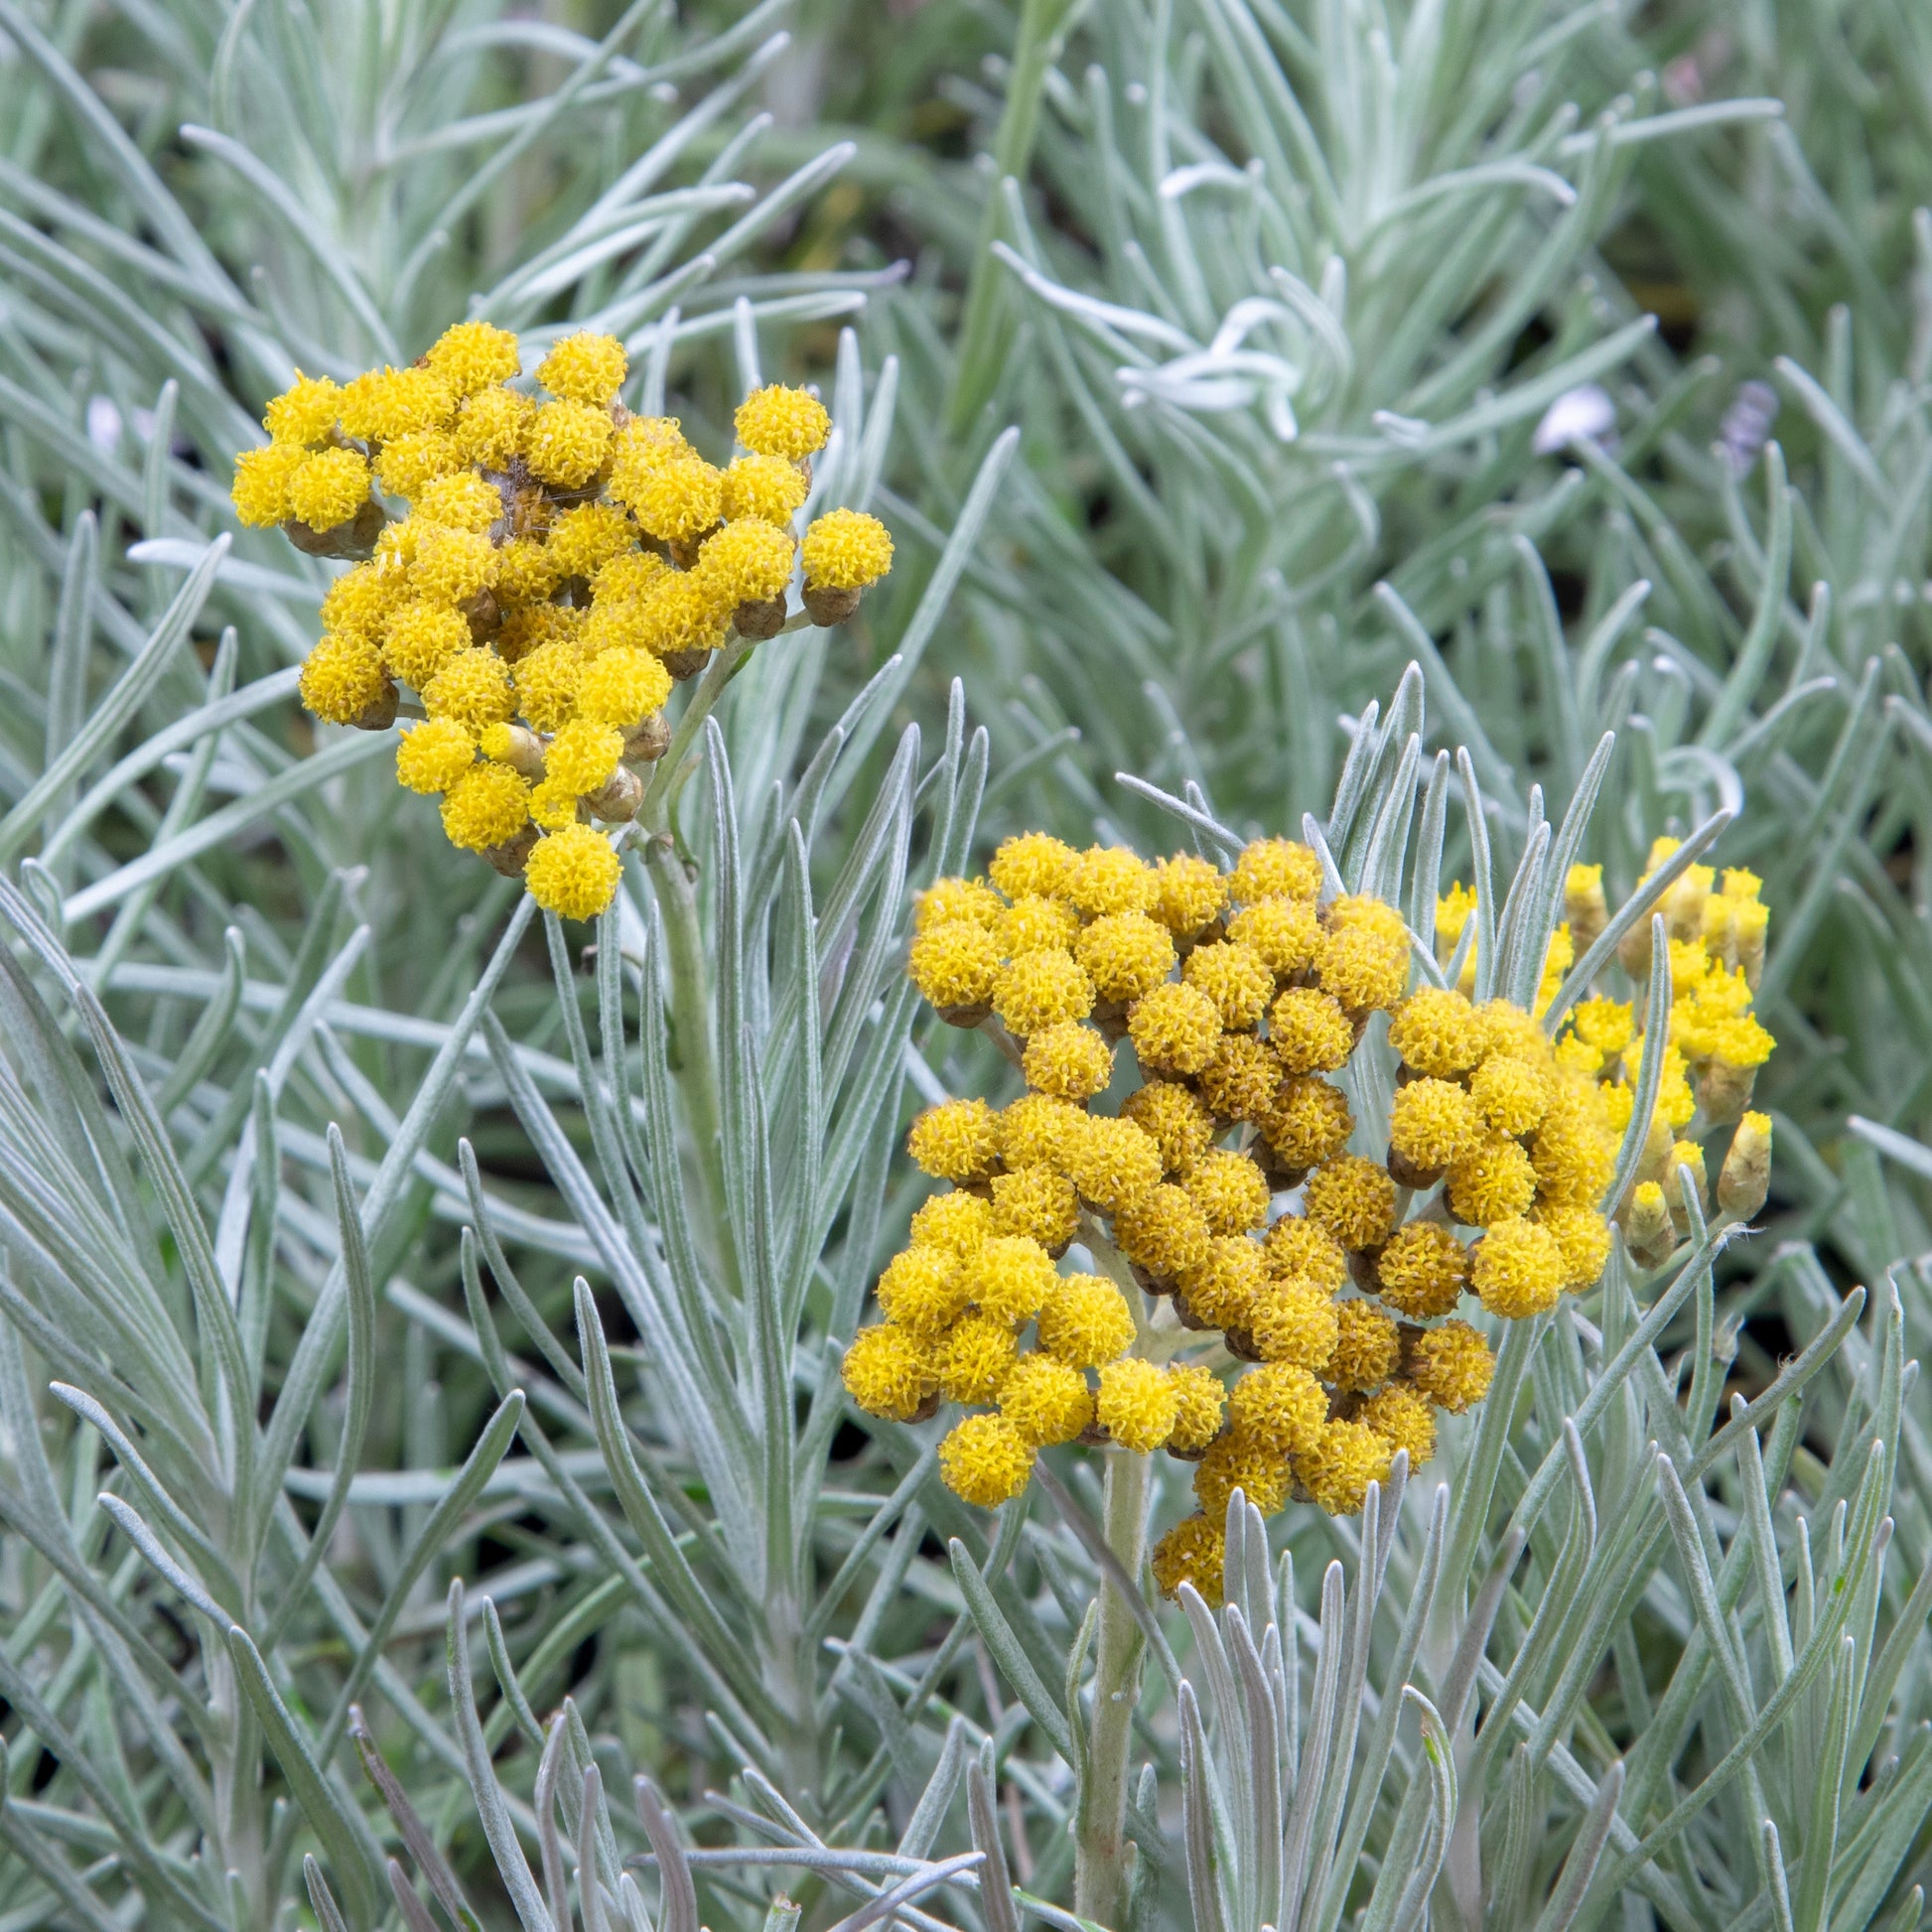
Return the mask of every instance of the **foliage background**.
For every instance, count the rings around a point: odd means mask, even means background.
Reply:
[[[276,540],[240,537],[204,603],[166,613],[212,533],[226,529],[226,464],[287,369],[409,354],[485,291],[489,313],[532,333],[617,314],[701,442],[721,434],[748,367],[835,384],[857,491],[874,488],[901,560],[884,594],[818,654],[764,667],[732,694],[723,749],[741,802],[748,879],[877,936],[888,987],[892,893],[840,897],[901,841],[915,884],[987,759],[975,852],[1019,824],[1173,840],[1172,822],[1115,774],[1189,794],[1240,831],[1325,812],[1350,742],[1414,657],[1425,667],[1430,748],[1466,744],[1505,877],[1545,790],[1559,816],[1600,728],[1618,743],[1589,854],[1626,890],[1651,836],[1742,801],[1720,855],[1765,875],[1779,1165],[1764,1230],[1721,1259],[1704,1327],[1689,1313],[1659,1339],[1665,1372],[1721,1361],[1699,1399],[1756,1398],[1858,1282],[1877,1289],[1925,1234],[1932,1118],[1928,928],[1932,23],[1902,0],[1848,7],[1509,1],[694,7],[463,4],[463,0],[0,0],[0,850],[18,884],[16,933],[64,909],[69,962],[18,945],[7,1013],[6,1923],[261,1922],[309,1909],[295,1853],[333,1851],[208,1630],[92,1498],[143,1502],[94,1426],[52,1398],[53,1378],[187,1374],[216,1460],[234,1452],[154,1148],[129,1167],[127,1102],[104,1077],[87,987],[124,1044],[249,1313],[241,1341],[271,1431],[277,1397],[343,1247],[327,1127],[369,1229],[373,1378],[352,1500],[321,1570],[362,1632],[393,1596],[372,1724],[448,1855],[494,1921],[509,1912],[446,1720],[443,1585],[461,1575],[501,1609],[502,1645],[546,1719],[568,1690],[607,1783],[646,1769],[709,1845],[751,1829],[698,1801],[761,1751],[719,1735],[667,1628],[690,1611],[608,1590],[609,1547],[635,1525],[600,1487],[601,1531],[552,1475],[497,1488],[459,1521],[429,1516],[498,1406],[460,1226],[479,1220],[458,1137],[505,1246],[494,1313],[565,1466],[612,1480],[582,1405],[572,1277],[590,1271],[638,1440],[743,1638],[757,1568],[732,1581],[706,1526],[717,1503],[614,1293],[590,1195],[611,1186],[572,1017],[614,1000],[648,1056],[637,992],[564,975],[532,928],[503,954],[492,1013],[521,1057],[461,1047],[442,1103],[411,1116],[503,929],[510,890],[454,861],[378,759],[317,744],[284,689],[322,581]],[[811,1393],[870,1267],[917,1196],[883,1135],[841,1176],[799,1317],[795,1419],[828,1506],[791,1527],[800,1623],[758,1681],[791,1672],[768,1771],[815,1831],[854,1845],[897,1843],[954,1712],[996,1739],[995,1786],[1021,1882],[1055,1897],[1064,1772],[990,1658],[943,1540],[962,1532],[977,1562],[1012,1564],[1035,1665],[1053,1686],[1097,1576],[1079,1541],[1038,1510],[1004,1551]],[[1903,1404],[1897,1526],[1872,1627],[1904,1633],[1847,1802],[1891,1793],[1890,1863],[1793,1882],[1798,1923],[1917,1922],[1924,1604],[1911,1592],[1931,1547],[1923,1394],[1885,1396],[1882,1320],[1808,1395],[1778,1539],[1856,1495],[1872,1418]],[[1491,1893],[1464,1861],[1438,1909],[1512,1923],[1559,1884],[1586,1805],[1525,1773],[1552,1837],[1527,1833],[1530,1795],[1461,1793]],[[329,1726],[357,1638],[272,1547],[242,1591],[269,1680],[310,1734]],[[1695,1590],[1661,1550],[1654,1588],[1588,1690],[1607,1751],[1626,1750],[1694,1648]],[[1676,1878],[1687,1923],[1780,1923],[1745,1810],[1708,1826]],[[893,1054],[855,1064],[841,1102],[888,1125],[929,1090],[978,1090],[993,1058],[918,1030],[903,1080]],[[896,650],[789,874],[772,783],[792,783]],[[750,938],[759,1052],[796,1055],[784,917]],[[335,1466],[350,1393],[334,1362],[296,1419],[310,1526]],[[1524,1398],[1506,1502],[1577,1405],[1553,1370]],[[721,764],[692,791],[691,844],[707,862],[706,938],[718,962]],[[1587,447],[1538,448],[1548,405],[1596,382],[1615,426]],[[1519,1655],[1563,1551],[1531,1549],[1495,1653]],[[189,1528],[234,1557],[222,1483],[181,1472]],[[708,1228],[697,1174],[698,1273],[736,1265],[733,1177]],[[1690,1782],[1736,1715],[1700,1707],[1672,1773]],[[1157,1699],[1147,1742],[1177,1830],[1173,1709]],[[163,735],[183,714],[252,689],[218,738]],[[385,1816],[343,1744],[334,1771],[345,1815]],[[1906,1346],[1923,1330],[1926,1286],[1897,1270]],[[1331,1545],[1297,1528],[1305,1609]],[[1487,1574],[1503,1519],[1476,1522],[1460,1561]],[[705,1878],[712,1925],[763,1904]],[[973,1839],[962,1796],[918,1855]],[[116,759],[134,759],[91,817],[74,804]],[[517,1803],[533,1790],[527,1738],[502,1758]],[[1145,1909],[1199,1915],[1172,1870]],[[748,1343],[731,1357],[747,1401],[768,1397]],[[1737,1496],[1713,1505],[1714,1552],[1736,1533]],[[502,1313],[512,1267],[540,1334]]]

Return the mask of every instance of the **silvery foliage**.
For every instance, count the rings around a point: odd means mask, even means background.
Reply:
[[[583,976],[394,802],[367,740],[293,759],[277,734],[321,580],[270,537],[220,546],[219,462],[249,431],[199,324],[222,326],[252,388],[414,345],[469,292],[447,238],[497,178],[474,158],[496,141],[574,161],[558,252],[496,271],[501,317],[551,291],[637,331],[642,382],[664,338],[729,345],[731,382],[757,369],[759,327],[844,310],[859,290],[711,279],[819,177],[754,203],[729,188],[760,130],[739,105],[773,14],[759,8],[722,48],[637,50],[645,8],[601,47],[532,23],[343,6],[326,60],[297,13],[142,8],[174,73],[210,77],[197,140],[265,273],[239,288],[34,8],[0,0],[11,124],[78,144],[105,184],[98,206],[6,170],[4,638],[20,694],[0,769],[8,890],[0,1066],[0,1481],[7,1610],[0,1910],[8,1924],[257,1926],[309,1907],[321,1924],[793,1925],[779,1883],[858,1926],[1060,1922],[1087,1613],[1104,1582],[1088,1471],[988,1522],[932,1484],[927,1436],[885,1429],[837,1463],[831,1357],[909,1202],[891,1156],[905,1090],[941,1091],[954,1069],[896,977],[908,884],[966,859],[987,757],[955,700],[934,750],[889,734],[892,708],[967,568],[971,516],[894,634],[901,649],[816,754],[804,742],[823,655],[754,658],[699,738],[678,823],[697,871],[691,923],[637,880]],[[1722,1404],[1741,1308],[1700,1240],[1655,1280],[1616,1269],[1591,1304],[1511,1335],[1495,1400],[1356,1526],[1292,1517],[1279,1568],[1240,1514],[1229,1609],[1146,1612],[1154,1670],[1138,1738],[1136,1923],[1258,1924],[1452,1924],[1914,1925],[1925,1806],[1926,1454],[1898,1313],[1928,1301],[1873,1160],[1840,1186],[1782,1119],[1779,1145],[1876,1291],[1842,1298],[1800,1237],[1765,1275],[1799,1345],[1738,1417]],[[1491,867],[1495,973],[1538,962],[1564,847],[1529,780],[1600,798],[1587,849],[1627,879],[1652,830],[1751,800],[1724,854],[1772,861],[1774,997],[1829,932],[1862,934],[1855,971],[1917,983],[1916,923],[1877,860],[1868,807],[1892,779],[1916,813],[1932,730],[1884,641],[1866,448],[1893,506],[1920,515],[1912,408],[1834,442],[1857,477],[1829,522],[1844,623],[1787,596],[1777,471],[1761,520],[1734,494],[1742,625],[1614,461],[1580,452],[1582,484],[1616,502],[1603,551],[1701,617],[1640,632],[1609,563],[1574,642],[1520,537],[1562,520],[1480,531],[1481,621],[1427,651],[1392,602],[1356,675],[1422,662],[1387,712],[1350,713],[1340,790],[1320,830],[1342,876],[1392,887],[1426,934],[1439,871]],[[1333,687],[1311,648],[1265,727],[1271,829],[1324,797]],[[681,185],[616,181],[580,130],[714,69],[728,76],[659,156]],[[556,96],[434,125],[491,50],[539,44],[569,65]],[[868,394],[854,344],[841,362],[839,495],[864,501],[891,422],[890,364]],[[1137,768],[1224,843],[1216,768],[1182,732]],[[511,1117],[552,1177],[535,1189],[457,1140],[456,1111],[480,1138]],[[1404,592],[1427,639],[1457,628],[1449,543]],[[1038,504],[1001,447],[956,492]],[[628,221],[662,250],[641,283],[599,279]],[[698,1039],[716,1046],[716,1139],[691,1134]],[[1237,346],[1275,381],[1287,325],[1259,312]],[[1463,763],[1424,758],[1423,684]],[[1872,1122],[1884,1155],[1928,1166],[1917,1142]],[[1590,747],[1603,719],[1623,725],[1607,779]],[[1307,446],[1314,394],[1277,380]],[[1232,185],[1203,176],[1169,197],[1176,211]],[[1230,630],[1191,666],[1197,685],[1231,658]],[[1192,332],[1207,354],[1245,290]],[[1150,390],[1137,420],[1199,414]],[[1121,607],[1099,596],[1083,621],[1112,637]],[[233,625],[206,665],[182,641]],[[707,969],[677,980],[674,929]],[[636,1665],[673,1683],[638,1704]]]

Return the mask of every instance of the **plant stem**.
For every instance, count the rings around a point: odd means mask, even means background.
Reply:
[[[1094,1923],[1117,1927],[1124,1923],[1128,1876],[1125,1832],[1132,1720],[1138,1701],[1145,1638],[1129,1604],[1102,1577],[1086,1781],[1080,1798],[1075,1857],[1075,1912]],[[1129,1576],[1139,1579],[1144,1556],[1150,1457],[1117,1449],[1106,1450],[1103,1498],[1103,1534]]]
[[[673,1036],[677,1059],[675,1089],[688,1121],[701,1194],[701,1230],[708,1258],[734,1286],[738,1278],[722,1152],[722,1118],[717,1051],[711,1025],[712,1009],[695,877],[678,852],[668,831],[644,836],[641,845],[664,924],[670,979]]]

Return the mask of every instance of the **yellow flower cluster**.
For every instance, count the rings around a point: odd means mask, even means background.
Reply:
[[[1015,1043],[1029,1091],[1000,1111],[975,1098],[943,1103],[915,1121],[908,1146],[916,1165],[952,1188],[928,1200],[876,1289],[884,1321],[859,1333],[845,1361],[847,1388],[869,1412],[912,1421],[951,1401],[991,1408],[958,1423],[939,1449],[944,1479],[967,1500],[995,1506],[1023,1488],[1039,1448],[1080,1438],[1193,1460],[1199,1506],[1154,1553],[1158,1581],[1217,1595],[1224,1509],[1236,1486],[1267,1514],[1297,1497],[1334,1514],[1353,1512],[1401,1449],[1419,1465],[1434,1451],[1436,1410],[1461,1413],[1486,1393],[1493,1362],[1483,1334],[1453,1314],[1465,1290],[1503,1319],[1534,1315],[1598,1279],[1610,1241],[1598,1204],[1618,1141],[1599,1082],[1562,1063],[1533,1015],[1436,988],[1410,992],[1411,935],[1397,910],[1369,896],[1323,897],[1317,855],[1286,839],[1256,841],[1228,872],[1189,854],[1149,864],[1122,848],[1080,850],[1029,833],[1002,844],[984,880],[940,880],[918,901],[908,969],[923,996],[954,1025],[1000,1025]],[[1378,1011],[1405,1065],[1384,1160],[1347,1151],[1356,1124],[1339,1075]],[[1054,1263],[1077,1239],[1109,1274],[1058,1274]],[[1113,1088],[1124,1043],[1134,1076],[1116,1113],[1093,1104]],[[1231,1360],[1251,1365],[1228,1387],[1217,1370]],[[1198,1334],[1207,1360],[1173,1359]]]
[[[478,320],[455,325],[410,368],[371,370],[345,384],[302,376],[266,410],[269,445],[238,455],[232,496],[243,523],[280,526],[309,553],[361,561],[333,584],[323,606],[324,633],[302,668],[301,695],[315,715],[336,724],[387,730],[398,714],[400,685],[417,692],[422,719],[398,745],[398,781],[440,799],[449,840],[516,877],[547,910],[587,919],[611,903],[621,866],[606,827],[633,817],[644,790],[636,766],[662,755],[671,736],[661,711],[676,681],[694,675],[731,636],[762,640],[784,627],[794,571],[811,621],[840,622],[891,565],[892,539],[876,517],[835,508],[793,533],[831,419],[809,392],[774,384],[746,398],[734,425],[744,452],[721,470],[701,457],[674,419],[635,417],[617,399],[628,367],[619,341],[585,332],[558,340],[534,371],[541,395],[515,386],[522,364],[514,335]],[[393,520],[381,497],[409,506]]]
[[[1634,1190],[1618,1210],[1632,1251],[1641,1262],[1661,1259],[1690,1225],[1678,1171],[1689,1167],[1701,1192],[1706,1192],[1705,1134],[1737,1123],[1718,1190],[1719,1206],[1737,1219],[1760,1209],[1768,1187],[1770,1123],[1764,1115],[1748,1113],[1755,1077],[1776,1043],[1751,1009],[1765,954],[1769,915],[1756,874],[1692,865],[1665,893],[1657,908],[1666,918],[1672,998],[1663,1034],[1664,1064]],[[1630,1121],[1647,1048],[1647,1023],[1639,1003],[1593,993],[1569,1011],[1553,1052],[1564,1073],[1595,1081],[1604,1121],[1619,1142]],[[1545,970],[1537,1011],[1546,1009],[1575,960],[1574,941],[1592,943],[1608,922],[1600,865],[1576,865],[1565,882],[1567,924],[1558,928]],[[1457,881],[1438,903],[1438,949],[1447,964],[1475,905],[1475,896]],[[1618,962],[1640,990],[1647,985],[1652,963],[1650,920],[1636,923],[1617,945]],[[1647,880],[1677,852],[1679,841],[1662,837],[1653,844],[1642,878]],[[1397,1097],[1398,1113],[1410,1101],[1410,1088]]]

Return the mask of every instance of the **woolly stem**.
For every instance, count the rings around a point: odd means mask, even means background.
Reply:
[[[1131,1604],[1102,1577],[1085,1784],[1080,1794],[1075,1857],[1075,1912],[1089,1921],[1114,1928],[1124,1924],[1128,1873],[1125,1829],[1130,1770],[1129,1755],[1145,1641]],[[1139,1579],[1143,1565],[1151,1457],[1112,1448],[1105,1454],[1102,1533],[1129,1578]]]

